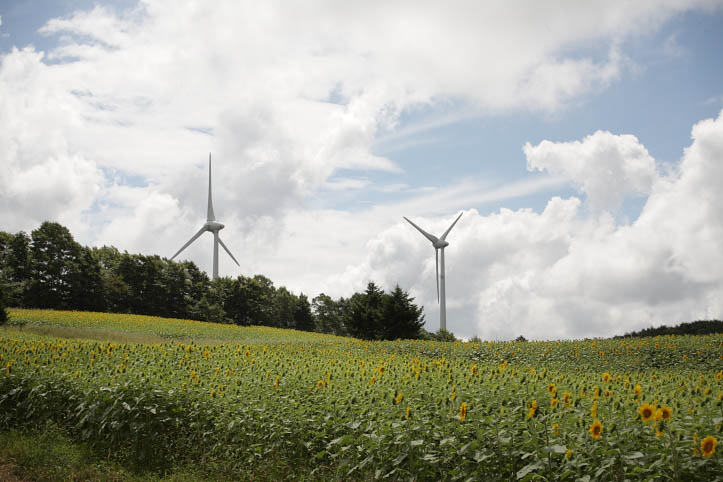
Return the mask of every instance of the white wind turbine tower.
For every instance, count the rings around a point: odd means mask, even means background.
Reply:
[[[403,218],[408,222],[428,239],[431,241],[435,250],[436,266],[437,293],[440,306],[440,330],[446,330],[446,305],[445,282],[444,248],[450,244],[445,239],[451,230],[457,222],[463,213],[460,214],[439,239],[431,234],[423,230],[406,217]],[[441,264],[441,273],[440,271]]]
[[[213,266],[212,279],[218,278],[218,246],[220,244],[233,260],[236,264],[240,266],[238,262],[220,238],[218,232],[226,226],[216,220],[213,209],[211,183],[211,155],[209,152],[209,173],[208,196],[207,221],[195,235],[178,250],[171,258],[171,261],[190,245],[202,234],[207,231],[212,232],[214,236],[213,259]]]

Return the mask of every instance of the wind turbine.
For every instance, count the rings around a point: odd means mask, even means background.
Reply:
[[[220,244],[233,260],[236,264],[240,266],[238,262],[220,238],[218,232],[226,226],[216,220],[213,209],[211,183],[211,155],[209,152],[209,167],[208,196],[207,221],[195,235],[178,250],[171,258],[171,261],[190,245],[202,234],[207,231],[212,232],[214,236],[213,261],[213,266],[212,279],[218,278],[218,246]]]
[[[440,238],[438,238],[422,229],[406,217],[403,218],[407,221],[431,242],[435,250],[436,266],[437,293],[440,306],[440,330],[446,330],[446,307],[445,284],[444,250],[449,244],[445,239],[451,230],[457,222],[463,213],[460,214]],[[440,272],[440,263],[441,265],[441,275]]]

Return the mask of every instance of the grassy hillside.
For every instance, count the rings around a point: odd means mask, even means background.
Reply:
[[[98,452],[111,454],[129,468],[145,467],[161,473],[191,464],[208,475],[222,473],[243,479],[369,479],[386,477],[393,480],[534,479],[575,480],[589,475],[590,480],[669,478],[715,480],[723,469],[714,441],[720,440],[723,420],[723,335],[555,342],[447,343],[424,341],[367,342],[324,335],[258,327],[241,327],[137,316],[89,313],[11,310],[12,324],[0,330],[0,422],[4,427],[29,431],[50,421]]]

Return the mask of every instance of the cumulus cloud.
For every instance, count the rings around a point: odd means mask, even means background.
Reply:
[[[552,197],[542,212],[503,209],[486,217],[473,210],[467,211],[448,238],[447,258],[448,328],[464,336],[479,335],[488,339],[510,339],[520,335],[540,339],[618,334],[655,324],[723,317],[723,255],[718,245],[723,236],[723,196],[718,185],[723,176],[723,111],[718,118],[701,121],[692,128],[693,143],[687,148],[677,169],[664,175],[655,175],[649,154],[634,137],[597,133],[580,142],[552,143],[545,141],[536,148],[525,147],[536,166],[556,166],[565,173],[574,172],[578,181],[590,180],[587,167],[578,165],[577,160],[611,163],[622,184],[627,184],[616,196],[647,186],[650,194],[637,221],[620,226],[610,214],[583,211],[581,199]],[[433,249],[412,229],[399,222],[370,241],[366,261],[347,270],[348,278],[380,279],[388,287],[401,280],[426,308],[428,329],[438,328]],[[443,232],[452,217],[419,220],[431,232]],[[640,173],[635,181],[627,181],[625,163],[631,161],[633,173]],[[585,194],[597,192],[594,188],[585,188]],[[597,165],[590,169],[606,171]]]
[[[621,204],[625,196],[630,194],[647,195],[655,177],[655,161],[634,135],[614,135],[609,132],[598,131],[580,141],[564,142],[553,142],[545,140],[534,146],[527,142],[523,149],[527,159],[528,170],[545,170],[553,174],[564,176],[576,183],[584,194],[594,211],[606,210],[615,211]]]
[[[41,62],[42,55],[31,48],[24,48],[0,58],[0,123],[4,126],[0,131],[0,158],[2,162],[0,173],[0,223],[16,230],[31,230],[47,219],[62,221],[70,226],[79,227],[81,213],[90,206],[101,187],[104,178],[95,163],[69,145],[63,131],[63,126],[77,122],[74,100],[71,95],[54,85],[48,67]]]

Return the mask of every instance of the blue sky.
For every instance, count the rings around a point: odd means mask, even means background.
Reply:
[[[722,263],[715,247],[721,216],[717,200],[701,196],[720,171],[715,149],[723,100],[723,9],[720,2],[683,1],[589,4],[484,4],[456,1],[443,8],[434,4],[368,2],[362,7],[319,1],[300,6],[273,1],[249,10],[233,1],[202,5],[164,0],[102,2],[37,0],[24,2],[0,0],[0,119],[9,127],[0,137],[0,161],[5,167],[0,221],[5,231],[31,230],[47,219],[63,222],[86,245],[112,244],[123,250],[169,256],[198,229],[205,213],[205,173],[208,151],[214,152],[214,197],[217,216],[228,225],[221,235],[241,263],[240,268],[222,259],[222,275],[262,273],[297,292],[346,296],[373,280],[390,289],[397,282],[424,306],[429,330],[437,329],[433,249],[401,219],[408,215],[433,232],[443,230],[457,212],[466,212],[449,238],[447,257],[449,326],[457,335],[496,338],[605,336],[655,324],[723,316],[722,276],[707,272]],[[202,238],[183,254],[210,271],[210,241]],[[711,179],[695,177],[702,168]],[[666,299],[654,293],[679,293]]]

